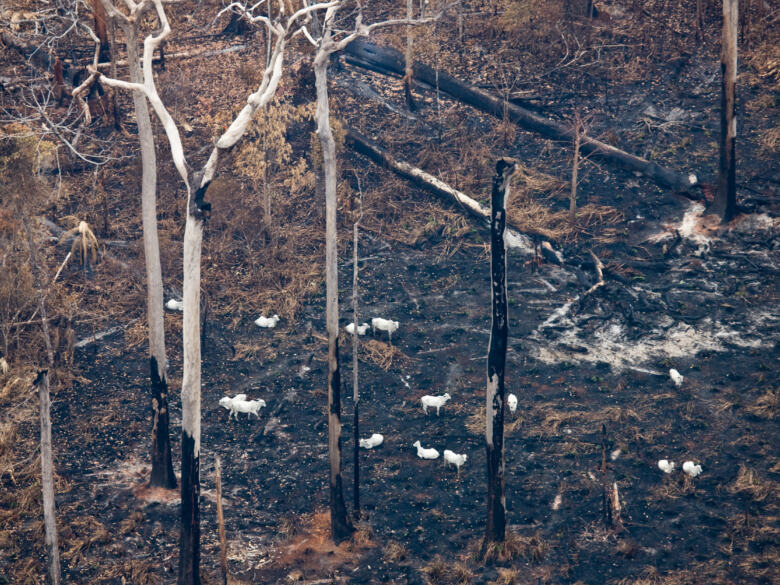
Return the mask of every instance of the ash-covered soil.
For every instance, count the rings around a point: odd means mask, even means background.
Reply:
[[[488,261],[477,234],[452,254],[434,254],[436,240],[412,248],[371,235],[360,240],[360,322],[378,316],[401,321],[390,344],[384,332],[360,338],[361,436],[383,433],[383,446],[361,454],[363,520],[358,540],[335,549],[327,543],[327,442],[324,296],[313,298],[295,322],[284,320],[273,330],[258,329],[247,314],[232,331],[226,319],[211,319],[204,351],[201,461],[203,570],[214,575],[218,567],[213,456],[220,455],[231,572],[253,583],[332,577],[351,583],[469,582],[486,583],[513,575],[516,583],[615,583],[663,577],[681,583],[776,583],[780,460],[778,456],[777,223],[764,216],[745,217],[715,239],[663,238],[664,227],[655,221],[632,233],[632,242],[610,246],[611,262],[633,268],[585,296],[595,274],[584,262],[535,268],[522,253],[509,254],[510,337],[506,390],[518,396],[518,412],[506,420],[506,500],[518,558],[485,568],[472,557],[484,527],[486,480],[483,431],[485,364],[490,327]],[[139,494],[148,444],[149,397],[145,384],[146,361],[142,350],[127,353],[119,336],[79,351],[77,359],[89,381],[57,396],[53,409],[59,471],[72,485],[59,504],[73,504],[122,537],[105,549],[99,539],[80,553],[104,559],[107,553],[145,565],[146,577],[172,583],[177,565],[178,501],[150,501]],[[351,502],[352,440],[351,338],[342,342],[344,472],[347,502]],[[605,530],[602,520],[601,427],[606,425],[609,456],[606,481],[617,484],[621,511],[613,529]],[[218,398],[242,393],[268,402],[258,418],[230,420]],[[423,446],[469,454],[459,476],[441,461],[419,460],[411,443],[419,439]],[[351,268],[346,255],[340,268],[342,325],[351,321]],[[421,395],[451,393],[440,415],[421,411]],[[678,200],[666,223],[680,231],[692,204]],[[679,469],[688,458],[703,466],[703,474],[690,481]],[[675,472],[666,476],[655,464],[663,457],[678,463]],[[79,582],[89,581],[89,563],[65,576]],[[179,401],[174,387],[171,428],[180,428]],[[686,378],[678,390],[668,378],[672,366]],[[181,366],[174,348],[171,369],[174,385]]]

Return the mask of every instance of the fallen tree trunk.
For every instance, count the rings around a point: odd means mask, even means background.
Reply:
[[[533,112],[499,98],[474,86],[458,80],[445,72],[439,71],[415,61],[413,65],[414,79],[436,87],[458,100],[500,118],[506,116],[517,125],[552,139],[574,142],[576,136],[575,130],[563,124],[549,120]],[[699,184],[694,174],[686,176],[621,150],[591,137],[583,136],[580,149],[583,153],[628,170],[640,173],[662,186],[681,192],[689,192]],[[384,74],[404,75],[404,59],[402,54],[394,49],[380,46],[358,39],[349,44],[345,50],[348,62]]]
[[[483,227],[488,227],[490,218],[490,210],[469,196],[457,190],[422,170],[402,161],[395,160],[389,152],[352,129],[347,129],[346,138],[346,144],[355,151],[367,157],[380,165],[388,168],[419,186],[424,188],[449,203],[454,203],[462,208],[470,215],[478,220]],[[533,252],[533,244],[530,238],[522,233],[515,227],[515,229],[506,229],[506,235],[507,245],[530,254]],[[546,235],[540,232],[530,234],[535,238],[551,239]]]

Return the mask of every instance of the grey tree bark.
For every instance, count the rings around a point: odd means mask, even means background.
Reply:
[[[330,507],[332,539],[337,543],[348,537],[354,529],[347,515],[343,492],[343,482],[341,464],[341,387],[338,342],[339,329],[338,324],[337,221],[337,198],[336,159],[335,144],[329,120],[329,102],[327,84],[327,68],[331,52],[322,49],[330,39],[330,22],[326,20],[323,30],[323,39],[314,61],[315,81],[317,100],[315,119],[317,123],[317,135],[321,143],[323,162],[323,173],[325,181],[326,225],[326,325],[328,338],[328,425]]]
[[[258,89],[249,95],[245,104],[228,128],[217,140],[207,161],[198,173],[192,172],[187,163],[180,134],[175,122],[158,94],[152,69],[153,53],[172,31],[161,0],[144,0],[138,4],[130,3],[130,17],[121,12],[108,0],[101,0],[107,12],[120,21],[133,20],[146,8],[153,6],[160,24],[159,30],[147,36],[144,41],[142,84],[101,77],[102,81],[112,87],[143,92],[160,120],[169,142],[172,160],[186,188],[187,206],[183,250],[183,354],[182,401],[182,449],[181,506],[182,516],[180,540],[179,585],[200,585],[199,465],[201,430],[201,360],[200,305],[201,256],[204,224],[211,210],[210,204],[204,201],[206,192],[217,172],[223,153],[232,149],[243,136],[254,114],[274,97],[283,71],[284,50],[288,41],[301,30],[299,20],[312,12],[329,6],[320,4],[302,8],[287,18],[263,22],[276,39],[271,58]],[[252,17],[247,11],[251,21],[261,20],[265,17]],[[98,73],[94,66],[90,72]]]
[[[152,466],[149,482],[151,486],[173,489],[177,484],[173,469],[170,445],[167,370],[167,362],[164,333],[163,290],[156,211],[157,166],[153,133],[145,95],[140,91],[133,91],[133,97],[142,161],[142,183],[141,187],[143,239],[147,281],[147,321],[149,337],[150,375],[152,402],[152,431],[151,458]],[[139,63],[137,21],[121,23],[125,35],[130,81],[141,84],[144,78]]]
[[[50,392],[50,372],[54,367],[54,353],[49,331],[45,299],[40,271],[36,256],[35,246],[27,215],[21,211],[22,222],[25,232],[32,271],[37,294],[43,334],[47,354],[48,368],[40,371],[36,383],[38,388],[40,404],[40,414],[41,478],[46,551],[48,555],[50,580],[52,585],[59,585],[61,581],[61,573],[59,553],[53,473],[53,458],[50,411],[51,407]]]

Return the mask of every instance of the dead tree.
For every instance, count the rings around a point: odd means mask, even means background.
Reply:
[[[102,3],[105,0],[91,0],[95,29],[95,33],[99,40],[100,49],[99,50],[99,62],[107,62],[111,60],[111,54],[108,30],[108,20],[105,8]]]
[[[348,537],[354,529],[347,515],[343,494],[341,462],[341,389],[338,341],[339,330],[338,321],[337,227],[337,188],[335,143],[330,125],[327,80],[327,70],[331,54],[339,50],[338,44],[332,40],[332,27],[337,8],[332,6],[326,13],[322,34],[314,61],[315,82],[317,98],[315,119],[317,124],[316,132],[322,149],[323,171],[325,182],[326,232],[326,325],[328,337],[328,409],[329,481],[331,532],[333,540],[337,543]]]
[[[570,198],[570,208],[569,206],[570,221],[573,225],[576,221],[578,175],[580,156],[580,151],[581,141],[584,130],[583,123],[578,113],[575,118],[575,135],[573,159]]]
[[[144,7],[153,5],[161,28],[145,38],[143,56],[143,81],[138,83],[100,77],[107,85],[130,91],[143,92],[159,118],[168,140],[174,165],[185,186],[187,199],[183,254],[183,355],[182,402],[182,446],[181,505],[182,515],[178,585],[198,585],[200,581],[199,467],[201,424],[200,410],[201,400],[200,271],[202,243],[205,223],[211,211],[211,204],[205,201],[206,192],[217,172],[222,154],[232,149],[243,136],[254,114],[274,97],[282,75],[284,50],[291,38],[302,32],[301,23],[311,12],[325,8],[327,4],[307,6],[287,17],[280,15],[273,21],[264,16],[254,16],[240,5],[232,4],[228,9],[238,7],[250,21],[263,23],[274,41],[272,55],[258,88],[247,98],[247,102],[225,132],[218,138],[205,165],[197,173],[187,164],[180,135],[175,122],[158,94],[152,68],[154,51],[172,33],[162,0],[145,0],[131,9],[131,18]],[[110,6],[111,12],[120,13],[114,7]]]
[[[502,119],[506,117],[515,124],[549,138],[569,143],[573,142],[575,134],[572,128],[510,103],[479,88],[459,80],[446,73],[416,62],[412,66],[414,79],[437,88],[462,102]],[[581,152],[596,159],[605,161],[629,171],[641,173],[658,184],[679,192],[688,193],[699,186],[695,175],[683,175],[641,158],[586,135],[582,137]],[[404,75],[405,67],[403,55],[394,49],[376,45],[359,38],[346,48],[351,63],[384,74]]]
[[[505,235],[506,221],[506,207],[511,179],[516,169],[516,162],[501,158],[496,165],[496,173],[493,179],[491,202],[491,276],[492,320],[487,365],[485,437],[488,476],[486,533],[483,545],[484,551],[491,542],[504,542],[506,535],[506,514],[503,443],[504,421],[504,381],[508,334],[507,299],[507,284],[506,277],[507,267]]]
[[[36,249],[27,214],[23,210],[19,210],[25,234],[38,302],[44,340],[47,353],[47,367],[39,372],[34,384],[38,389],[40,404],[41,481],[45,536],[45,540],[49,563],[49,573],[52,585],[59,585],[61,577],[54,488],[53,471],[53,458],[51,428],[50,371],[54,370],[54,352],[48,324],[45,296],[42,286],[41,272],[36,257]]]
[[[353,323],[354,327],[352,348],[353,354],[352,366],[353,374],[353,400],[354,404],[353,423],[353,433],[354,437],[353,452],[354,467],[353,488],[354,514],[355,518],[360,519],[360,491],[359,426],[359,413],[360,397],[359,393],[358,350],[358,303],[358,278],[359,274],[358,259],[358,250],[359,228],[362,217],[362,191],[359,178],[356,174],[357,183],[360,195],[359,210],[357,218],[353,225],[353,286],[352,295]]]
[[[405,71],[403,79],[404,85],[404,91],[405,97],[409,111],[413,112],[417,109],[411,89],[413,76],[412,65],[412,53],[413,45],[412,26],[407,24],[407,37],[405,57]],[[413,4],[412,0],[407,0],[407,20],[411,21],[413,16]]]
[[[328,354],[329,472],[331,529],[332,539],[337,543],[348,537],[355,530],[347,515],[344,501],[341,462],[341,387],[338,344],[338,289],[337,254],[337,165],[335,143],[330,124],[327,71],[331,55],[342,50],[358,37],[367,37],[373,29],[398,24],[416,24],[424,21],[392,20],[366,25],[362,21],[362,13],[359,8],[353,24],[345,35],[337,32],[335,20],[344,1],[330,2],[325,15],[320,38],[316,40],[304,29],[307,38],[316,48],[314,62],[315,84],[317,99],[315,118],[322,153],[325,188],[326,226],[326,325],[328,336]]]
[[[723,0],[723,17],[721,59],[722,87],[721,96],[721,133],[718,193],[713,204],[713,211],[719,215],[724,223],[729,222],[737,213],[736,195],[736,153],[735,148],[737,128],[736,109],[737,50],[738,12],[738,0]]]
[[[170,444],[167,370],[163,307],[164,299],[157,222],[156,198],[157,180],[157,165],[153,132],[145,94],[140,91],[133,91],[133,100],[137,123],[142,163],[141,198],[144,251],[147,281],[147,321],[149,337],[150,372],[152,415],[151,458],[152,466],[149,481],[151,486],[173,489],[177,484],[173,468]],[[119,12],[108,0],[101,0],[104,20],[107,13],[118,21],[124,34],[130,81],[137,84],[143,84],[143,73],[139,64],[138,28],[144,11],[152,8],[149,2],[140,3],[133,19]]]

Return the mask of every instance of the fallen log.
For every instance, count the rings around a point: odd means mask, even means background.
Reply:
[[[454,203],[463,209],[480,223],[482,227],[489,228],[490,210],[469,196],[455,189],[424,171],[405,162],[394,159],[390,153],[372,141],[351,129],[347,129],[346,138],[346,144],[356,152],[365,156],[380,165],[388,168],[419,186],[424,188],[449,203]],[[506,229],[505,236],[508,246],[531,255],[534,251],[534,241],[546,235],[539,233],[532,233],[531,238],[514,227]]]
[[[574,142],[576,135],[575,130],[563,124],[549,120],[520,106],[503,100],[472,85],[463,82],[444,72],[435,70],[416,61],[413,65],[413,76],[415,80],[437,88],[454,98],[499,118],[506,116],[517,125],[552,139]],[[689,193],[699,185],[695,174],[686,176],[621,150],[608,144],[587,136],[582,136],[581,152],[628,170],[640,173],[660,185],[681,193]],[[346,46],[347,62],[384,74],[404,75],[404,56],[394,49],[377,45],[358,39]]]

